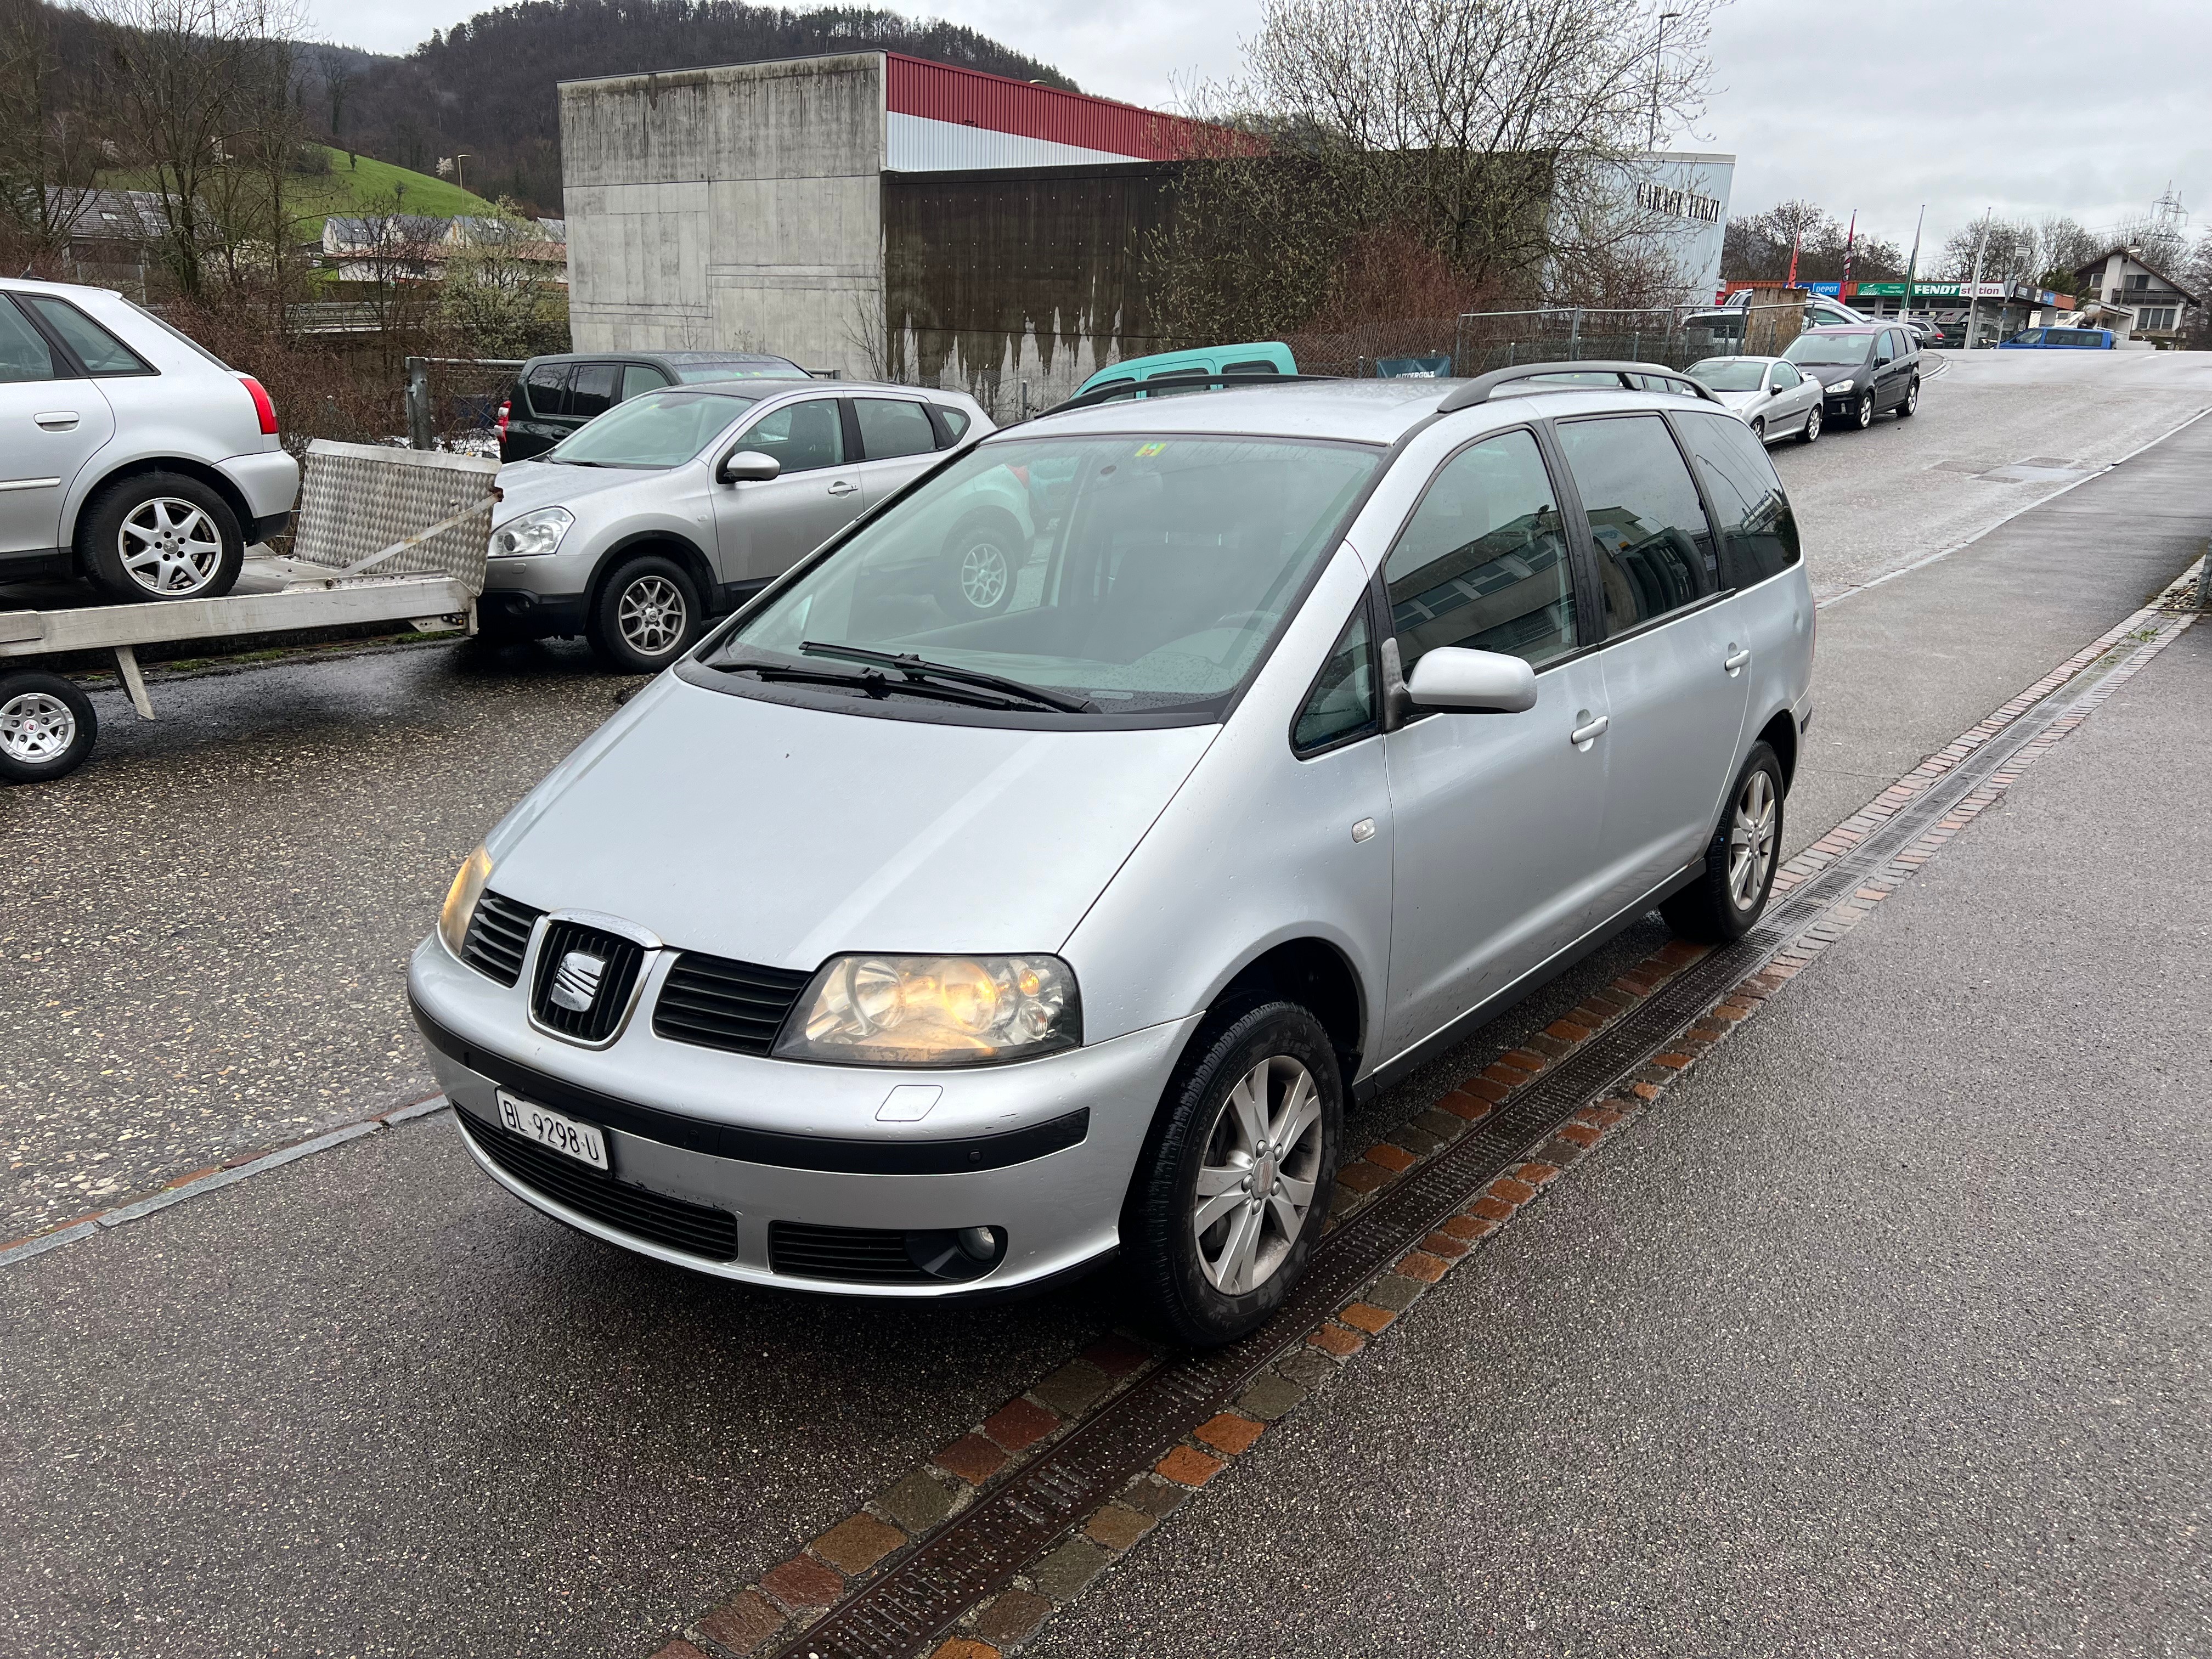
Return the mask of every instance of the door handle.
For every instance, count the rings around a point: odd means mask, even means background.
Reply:
[[[33,417],[35,424],[44,429],[53,431],[67,431],[75,428],[79,424],[80,416],[76,411],[48,411],[34,414]]]
[[[828,493],[834,496],[843,496],[855,492],[860,487],[848,481],[839,480],[828,485]]]
[[[1747,647],[1735,652],[1724,659],[1724,670],[1732,675],[1741,669],[1749,661],[1752,653]]]
[[[1572,729],[1571,732],[1571,743],[1578,748],[1585,747],[1609,728],[1609,716],[1601,714],[1584,725]]]

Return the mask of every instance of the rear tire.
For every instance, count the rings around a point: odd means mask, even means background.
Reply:
[[[1784,781],[1778,757],[1770,744],[1755,743],[1733,786],[1698,879],[1661,905],[1662,916],[1678,936],[1700,943],[1726,944],[1743,936],[1763,914],[1771,887],[1783,831]]]
[[[245,545],[241,527],[229,504],[210,485],[182,473],[160,471],[135,475],[106,486],[87,504],[80,518],[76,543],[81,567],[117,602],[162,602],[222,597],[232,589],[241,568]]]
[[[1910,382],[1905,399],[1899,404],[1896,413],[1899,418],[1911,417],[1916,412],[1921,386],[1920,380],[1917,376]]]
[[[1297,1004],[1273,1000],[1249,1009],[1218,1030],[1202,1035],[1171,1079],[1125,1202],[1121,1236],[1138,1284],[1161,1323],[1180,1340],[1203,1347],[1229,1343],[1257,1328],[1276,1312],[1305,1270],[1328,1211],[1342,1131],[1342,1071],[1328,1033],[1311,1012]]]
[[[704,629],[703,607],[694,579],[678,562],[662,554],[643,554],[623,562],[603,581],[588,612],[586,632],[592,647],[603,661],[621,672],[655,674],[696,642]]]
[[[72,682],[46,672],[25,672],[0,675],[0,781],[14,783],[34,783],[58,779],[76,769],[89,755],[97,739],[97,719],[91,702]]]

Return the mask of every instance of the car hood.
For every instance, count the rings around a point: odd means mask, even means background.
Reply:
[[[601,468],[524,461],[502,465],[495,478],[502,498],[494,510],[495,527],[530,511],[552,505],[571,506],[581,499],[600,495],[611,491],[658,483],[664,489],[673,471]]]
[[[535,790],[489,838],[492,890],[538,908],[596,910],[651,930],[669,945],[768,965],[809,970],[840,951],[961,952],[1057,951],[1194,767],[1220,728],[1212,725],[1136,731],[1036,731],[844,714],[721,694],[665,674]]]
[[[1716,392],[1712,393],[1724,407],[1735,410],[1744,409],[1764,395],[1761,392],[1754,390],[1743,392]]]
[[[1855,376],[1869,370],[1871,366],[1863,362],[1854,364],[1818,364],[1811,362],[1798,362],[1795,364],[1802,374],[1824,385]]]

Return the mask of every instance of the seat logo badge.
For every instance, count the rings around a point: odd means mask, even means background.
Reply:
[[[607,964],[605,959],[582,951],[570,951],[563,955],[555,974],[549,1000],[556,1006],[579,1013],[590,1012],[597,998]]]

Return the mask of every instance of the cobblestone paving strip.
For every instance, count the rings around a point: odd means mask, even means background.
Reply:
[[[1346,1164],[1310,1276],[1278,1319],[1254,1339],[1212,1353],[1164,1353],[1119,1332],[993,1415],[805,1548],[653,1649],[652,1659],[993,1659],[1019,1651],[1050,1616],[1243,1453],[1590,1151],[1645,1112],[1680,1076],[1935,854],[2196,618],[2161,607],[2197,578],[2195,572],[1907,774],[1778,870],[1769,915],[1745,941],[1719,949],[1672,943],[1444,1097],[1434,1108]]]

